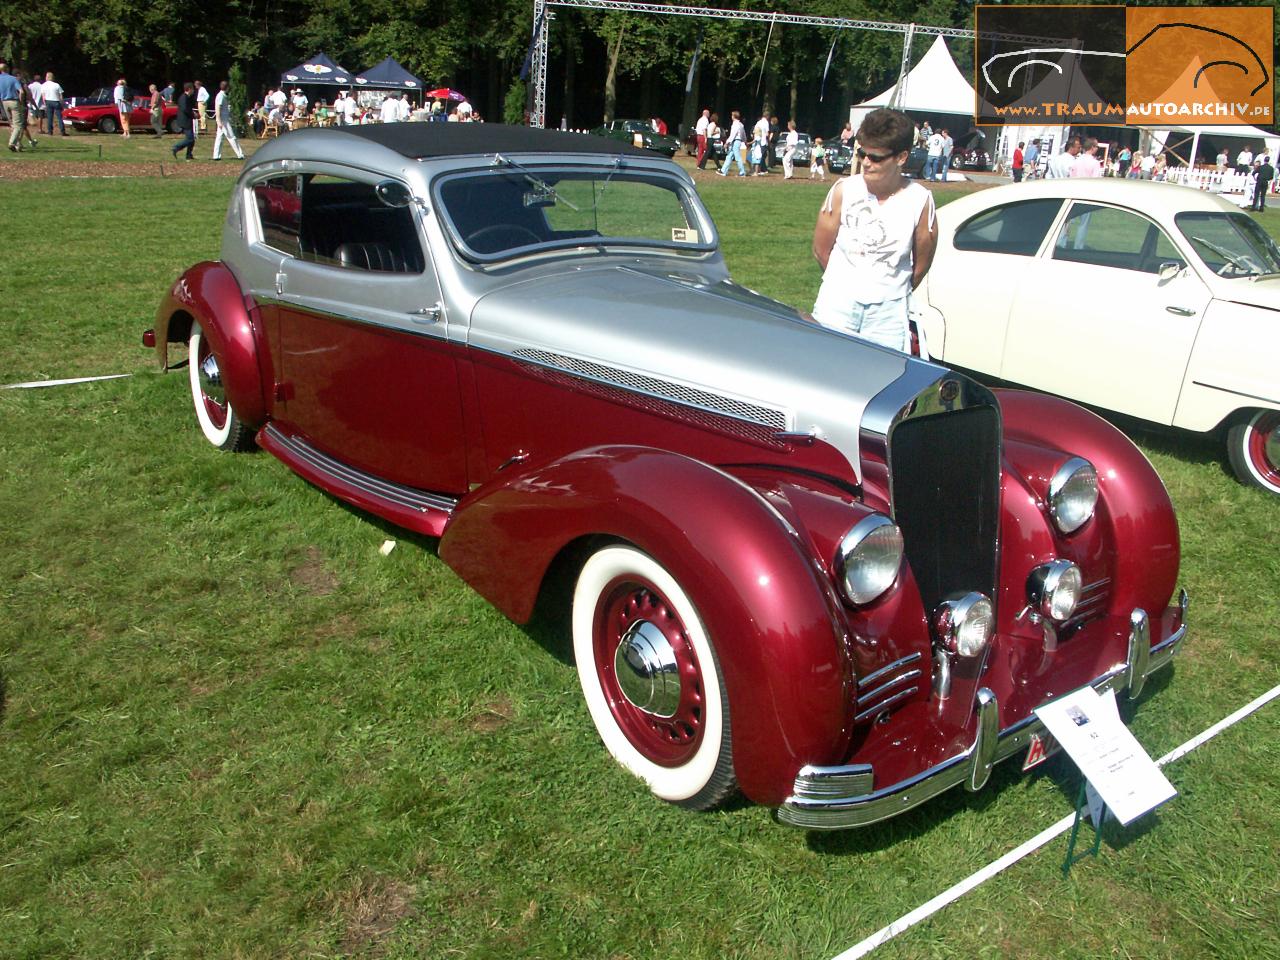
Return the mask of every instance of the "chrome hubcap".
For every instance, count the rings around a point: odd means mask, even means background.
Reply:
[[[681,684],[675,651],[662,631],[654,624],[645,620],[638,620],[629,626],[615,650],[614,667],[619,688],[628,701],[639,710],[658,717],[669,718],[676,714],[681,700]]]
[[[219,406],[225,405],[225,392],[223,387],[217,362],[214,354],[210,353],[199,363],[199,378],[201,390],[206,398]]]

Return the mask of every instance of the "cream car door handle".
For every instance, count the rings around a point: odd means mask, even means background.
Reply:
[[[441,317],[442,305],[438,302],[411,312],[415,322],[433,324],[439,321]]]
[[[1181,307],[1171,306],[1166,307],[1167,312],[1180,316],[1186,317],[1195,315],[1196,311],[1195,310]]]

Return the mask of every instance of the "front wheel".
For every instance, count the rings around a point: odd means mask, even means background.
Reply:
[[[177,116],[173,116],[165,125],[169,133],[174,134],[180,134],[181,130]]]
[[[118,131],[119,125],[117,119],[110,116],[105,116],[100,119],[98,126],[99,130],[106,134],[113,134]]]
[[[710,809],[736,792],[732,758],[728,701],[715,652],[695,607],[674,577],[652,558],[627,545],[604,547],[589,558],[579,574],[573,600],[572,621],[573,644],[579,677],[590,715],[607,749],[626,769],[647,782],[656,796],[692,809]]]
[[[189,343],[189,380],[197,418],[205,438],[219,449],[234,451],[247,451],[254,447],[254,433],[240,420],[227,399],[217,358],[212,351],[199,323],[193,323]]]
[[[1229,460],[1235,474],[1241,482],[1280,495],[1280,411],[1266,410],[1258,411],[1247,419],[1239,422],[1229,430],[1227,439]]]

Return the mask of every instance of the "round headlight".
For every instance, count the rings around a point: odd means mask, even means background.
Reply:
[[[1071,617],[1079,601],[1082,584],[1081,572],[1075,564],[1064,560],[1053,560],[1034,569],[1028,578],[1027,589],[1029,603],[1042,616],[1056,623],[1063,623]]]
[[[939,642],[947,651],[966,657],[973,657],[982,653],[990,639],[994,628],[994,612],[991,600],[982,594],[974,592],[960,597],[947,600],[940,604],[934,614],[934,627]]]
[[[1073,457],[1064,463],[1052,477],[1049,487],[1049,508],[1051,516],[1061,532],[1068,534],[1078,530],[1093,516],[1098,496],[1098,478],[1095,468],[1083,458]]]
[[[853,604],[860,605],[871,602],[891,587],[896,579],[903,555],[903,543],[901,531],[887,516],[873,514],[862,519],[844,536],[837,549],[835,565],[841,588],[846,598]]]

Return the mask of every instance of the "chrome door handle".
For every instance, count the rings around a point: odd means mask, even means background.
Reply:
[[[433,324],[439,321],[441,317],[442,307],[441,303],[437,302],[429,306],[423,307],[411,312],[411,315],[415,322]]]
[[[1179,316],[1187,317],[1195,315],[1196,311],[1195,310],[1181,307],[1171,306],[1167,306],[1166,311]]]

